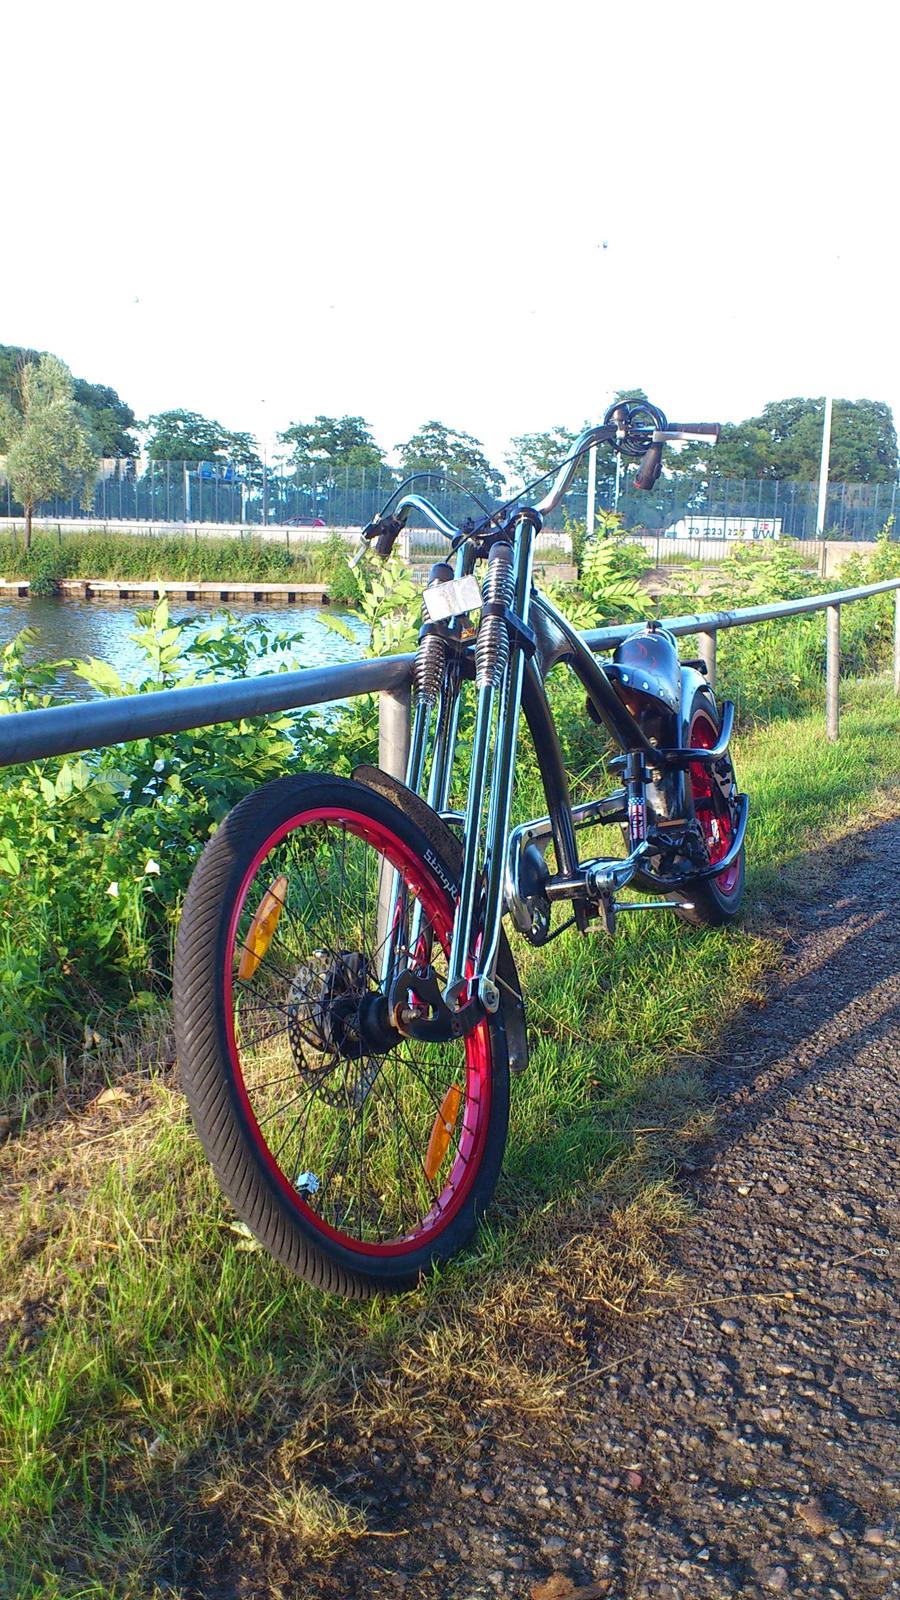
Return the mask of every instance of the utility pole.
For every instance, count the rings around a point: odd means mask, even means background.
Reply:
[[[587,540],[592,537],[595,529],[596,511],[597,446],[593,445],[589,450],[586,513],[586,525],[585,536]]]
[[[831,454],[831,395],[825,395],[825,415],[822,420],[822,457],[818,463],[818,505],[815,511],[815,538],[823,540],[818,555],[818,572],[825,579],[826,558],[825,539],[825,515],[828,508],[828,464]]]
[[[824,404],[823,431],[820,464],[816,526],[816,538],[823,538],[826,518],[828,477],[830,456],[830,445],[833,401],[831,396],[826,396]]]
[[[590,447],[588,458],[588,472],[586,510],[586,524],[585,535],[586,539],[591,538],[595,532],[596,512],[597,445]],[[601,247],[604,252],[608,249],[608,240],[603,238]]]

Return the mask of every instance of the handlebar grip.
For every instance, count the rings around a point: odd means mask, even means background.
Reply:
[[[377,517],[364,528],[361,536],[363,541],[370,543],[376,554],[383,558],[390,557],[396,539],[404,528],[408,514],[392,513],[385,517]]]
[[[400,530],[395,527],[389,527],[375,538],[373,548],[379,557],[387,558],[391,555],[394,543]]]
[[[647,490],[652,489],[660,475],[663,447],[661,443],[651,444],[642,458],[639,469],[634,481],[636,489]]]

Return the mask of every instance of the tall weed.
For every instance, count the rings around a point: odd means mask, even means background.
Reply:
[[[159,535],[118,535],[90,530],[58,536],[44,531],[35,533],[31,549],[25,552],[22,540],[11,534],[0,535],[0,577],[29,580],[34,593],[53,594],[60,578],[98,578],[141,581],[239,581],[324,583],[335,600],[350,600],[355,587],[347,565],[347,545],[337,534],[317,542],[301,543],[286,531],[284,544],[256,536],[221,538],[175,534]]]
[[[890,539],[890,528],[883,532],[874,551],[852,557],[833,578],[824,579],[812,570],[788,540],[764,548],[740,546],[712,571],[695,563],[676,570],[661,602],[666,614],[736,609],[874,583],[891,576],[900,576],[900,544]],[[787,715],[821,701],[825,662],[825,611],[783,620],[718,632],[718,679],[745,722],[763,721],[774,715]],[[842,607],[842,672],[858,676],[883,670],[889,660],[892,632],[893,596],[889,594]]]

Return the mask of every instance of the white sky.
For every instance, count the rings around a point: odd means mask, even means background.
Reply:
[[[897,7],[860,0],[851,8],[768,0],[703,7],[668,4],[405,3],[159,3],[138,9],[34,0],[4,13],[4,241],[0,258],[0,341],[54,350],[79,376],[113,385],[140,415],[183,405],[272,442],[277,430],[318,413],[363,413],[388,449],[432,416],[478,436],[498,461],[511,435],[597,416],[616,387],[639,384],[676,420],[736,420],[785,395],[823,393],[888,400],[900,421],[900,339],[897,314]]]

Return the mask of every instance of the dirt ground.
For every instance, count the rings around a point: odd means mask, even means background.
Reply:
[[[284,1592],[304,1597],[408,1595],[427,1600],[546,1600],[607,1594],[615,1600],[686,1600],[781,1595],[853,1600],[900,1595],[900,1409],[898,1403],[897,1135],[900,1130],[900,819],[873,827],[842,868],[839,893],[799,908],[787,921],[784,967],[773,982],[767,1005],[738,1021],[728,1051],[704,1063],[720,1111],[713,1139],[679,1175],[697,1205],[697,1220],[675,1243],[676,1288],[630,1323],[583,1325],[589,1375],[574,1416],[561,1401],[558,1433],[539,1454],[474,1425],[454,1465],[437,1464],[408,1437],[354,1467],[354,1493],[369,1502],[369,1524],[387,1537],[356,1540],[328,1569],[295,1571]],[[224,1558],[212,1596],[265,1593]]]

